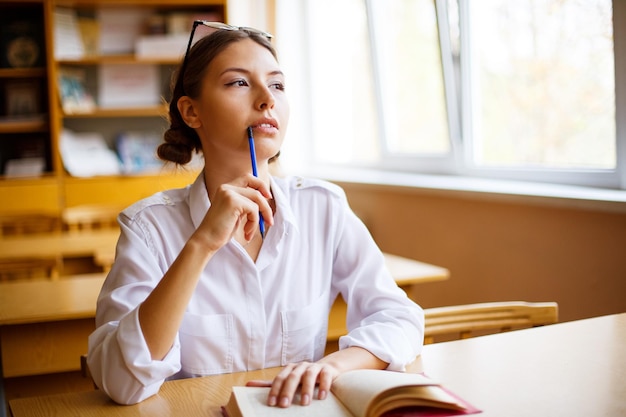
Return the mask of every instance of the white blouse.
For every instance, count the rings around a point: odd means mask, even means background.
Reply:
[[[255,263],[234,239],[222,247],[207,264],[188,305],[174,345],[163,360],[152,360],[139,324],[138,307],[154,288],[173,262],[188,239],[201,222],[210,205],[202,173],[193,184],[185,188],[162,192],[140,201],[122,212],[118,218],[121,228],[114,264],[105,282],[98,300],[95,330],[89,338],[88,363],[95,383],[115,401],[127,404],[136,403],[156,393],[166,379],[235,372],[284,365],[291,362],[319,360],[324,355],[329,311],[339,293],[348,304],[347,324],[349,333],[338,340],[340,349],[352,346],[362,347],[389,364],[388,369],[401,371],[421,351],[423,336],[423,312],[396,284],[384,264],[384,258],[364,225],[350,209],[342,189],[327,182],[296,177],[272,178],[271,187],[276,205],[274,225],[269,229]]]

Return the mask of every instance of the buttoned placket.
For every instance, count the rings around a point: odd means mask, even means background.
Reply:
[[[285,229],[280,214],[275,217],[276,224],[268,231],[255,263],[250,257],[243,246],[233,240],[232,242],[237,249],[241,261],[240,278],[243,283],[244,293],[243,295],[248,316],[247,343],[241,347],[248,350],[247,369],[258,369],[266,366],[266,357],[267,343],[279,343],[269,338],[268,333],[270,331],[268,327],[265,302],[267,302],[269,295],[265,293],[262,280],[263,275],[277,258],[280,251],[280,245],[284,244],[283,237]]]

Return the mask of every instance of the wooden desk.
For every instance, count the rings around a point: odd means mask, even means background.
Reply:
[[[424,347],[422,358],[425,373],[440,381],[463,398],[484,411],[480,416],[486,417],[495,416],[519,417],[534,416],[582,416],[607,417],[626,416],[626,359],[624,344],[626,340],[626,313],[612,315],[451,342],[428,345]]]
[[[105,274],[86,274],[58,280],[41,280],[0,283],[0,344],[3,376],[9,377],[76,370],[80,369],[79,356],[87,351],[87,337],[95,328],[94,318],[97,298],[105,278]]]
[[[34,260],[40,262],[51,261],[53,266],[49,278],[57,279],[59,275],[58,267],[62,259],[84,257],[92,257],[95,264],[100,266],[106,272],[110,266],[108,254],[104,260],[99,257],[101,253],[114,253],[120,230],[112,229],[104,229],[75,232],[63,232],[12,236],[0,239],[0,262],[10,265],[18,260],[29,264]]]
[[[89,231],[23,235],[6,237],[0,240],[0,260],[6,260],[26,258],[47,258],[91,256],[100,251],[114,251],[119,235],[119,230],[111,229]]]
[[[400,287],[410,293],[411,286],[424,283],[441,281],[449,278],[449,271],[445,268],[385,253],[385,262],[391,274]],[[327,336],[328,345],[327,345],[326,353],[337,349],[337,342],[339,337],[347,333],[346,322],[347,307],[343,299],[339,297],[334,304],[329,315],[329,326]]]
[[[415,363],[411,371],[421,371],[421,367],[430,376],[439,380],[456,393],[483,411],[481,417],[553,416],[557,415],[607,417],[623,416],[626,410],[626,357],[623,353],[623,344],[626,339],[626,313],[591,319],[425,346],[421,361]],[[165,382],[158,395],[134,406],[116,406],[103,392],[95,391],[11,400],[10,407],[14,417],[25,417],[77,415],[91,417],[116,415],[120,417],[143,416],[220,416],[220,406],[226,403],[233,385],[243,385],[249,379],[271,379],[278,370],[274,369]]]
[[[394,279],[400,287],[406,288],[416,284],[446,280],[449,278],[449,271],[445,268],[407,258],[402,257],[395,255],[384,253],[386,265]]]

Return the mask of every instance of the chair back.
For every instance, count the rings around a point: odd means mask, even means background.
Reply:
[[[534,302],[510,301],[508,302],[495,302],[459,305],[424,309],[425,315],[425,344],[456,339],[464,339],[476,336],[551,324],[558,322],[558,304],[554,302]]]
[[[84,231],[96,229],[114,228],[118,228],[117,219],[118,214],[122,211],[121,207],[109,205],[82,205],[65,208],[62,213],[63,228],[71,232]]]
[[[61,229],[61,223],[58,213],[46,212],[34,212],[32,213],[6,213],[0,214],[0,240],[9,239],[26,235],[34,235],[54,233],[59,233]],[[60,267],[61,259],[57,257],[51,258],[41,258],[22,257],[13,259],[4,259],[0,260],[0,282],[27,279],[53,279],[58,277]]]
[[[49,233],[60,231],[60,219],[58,214],[46,213],[40,213],[5,214],[0,214],[0,239],[4,237],[28,234]]]

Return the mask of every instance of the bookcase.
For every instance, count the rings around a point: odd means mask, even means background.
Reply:
[[[162,168],[144,172],[134,164],[132,170],[108,171],[92,176],[75,175],[68,163],[67,148],[62,146],[69,131],[77,136],[94,135],[112,152],[117,151],[121,140],[129,136],[159,141],[167,125],[166,105],[171,77],[184,51],[194,18],[227,21],[226,0],[0,0],[0,38],[3,54],[0,58],[0,88],[3,96],[0,109],[0,213],[46,212],[57,213],[64,208],[85,204],[107,204],[126,205],[160,190],[189,184],[195,177],[198,171],[173,171]],[[68,95],[61,80],[69,80],[83,96],[77,103]],[[92,168],[93,163],[102,159],[83,160],[86,169]]]
[[[45,44],[44,27],[45,12],[43,3],[19,2],[0,2],[0,90],[2,94],[0,105],[0,172],[6,172],[10,175],[49,174],[53,172],[50,123],[49,116],[48,75],[46,65],[47,49]]]

